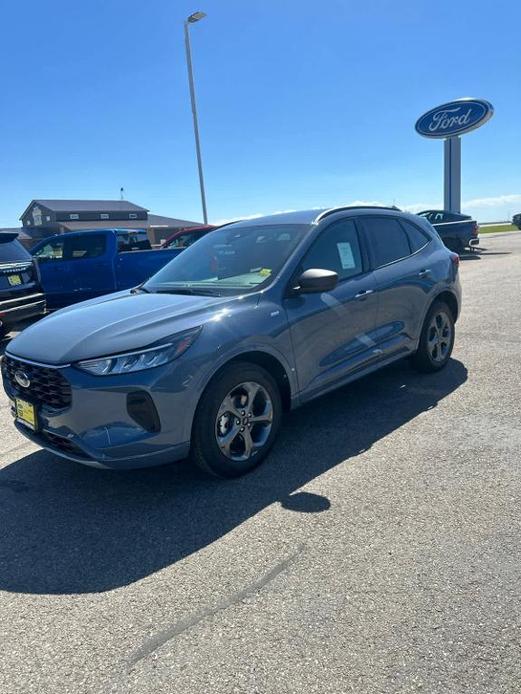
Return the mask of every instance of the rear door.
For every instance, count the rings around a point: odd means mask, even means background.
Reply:
[[[64,254],[70,269],[70,276],[72,281],[73,301],[76,302],[86,300],[115,291],[115,281],[112,252],[115,248],[115,242],[110,249],[108,242],[111,238],[105,233],[88,232],[77,236],[65,236],[65,243]]]
[[[421,325],[430,293],[434,285],[432,270],[429,266],[430,254],[430,238],[419,228],[407,221],[400,221],[398,217],[369,215],[363,217],[363,229],[368,245],[374,271],[378,301],[376,341],[384,358],[411,352],[414,348],[421,329]]]
[[[307,399],[332,386],[374,358],[374,343],[372,339],[376,321],[376,298],[374,274],[369,271],[368,265],[354,220],[350,218],[335,221],[326,227],[304,256],[295,276],[310,268],[333,270],[338,274],[340,280],[333,291],[320,294],[300,294],[286,298],[285,307],[290,327],[300,392],[303,399]]]

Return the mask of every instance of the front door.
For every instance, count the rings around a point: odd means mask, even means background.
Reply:
[[[332,270],[338,274],[340,280],[333,291],[320,294],[300,294],[288,297],[284,302],[290,328],[300,393],[303,400],[318,394],[345,378],[349,373],[363,367],[369,360],[374,359],[374,347],[373,334],[376,322],[377,299],[374,276],[367,268],[355,222],[351,219],[341,219],[328,225],[306,253],[296,275],[311,268]]]
[[[38,263],[41,279],[41,283],[46,296],[47,303],[47,307],[51,309],[58,308],[66,305],[71,302],[73,291],[70,264],[65,257],[64,248],[65,242],[64,237],[58,237],[42,243],[32,252]]]

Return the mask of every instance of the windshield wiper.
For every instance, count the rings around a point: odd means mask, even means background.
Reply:
[[[220,296],[220,293],[210,289],[203,288],[199,288],[195,289],[191,287],[161,287],[157,289],[156,288],[155,293],[179,294],[186,295],[192,295],[215,296]]]
[[[139,285],[131,289],[131,293],[134,294],[141,292],[150,294],[151,292],[142,285]]]

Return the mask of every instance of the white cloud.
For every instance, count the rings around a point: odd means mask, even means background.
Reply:
[[[497,221],[506,217],[510,212],[509,206],[521,206],[521,194],[504,194],[502,195],[470,199],[462,201],[462,209],[468,213],[474,213],[479,222],[481,216],[477,210],[484,209],[483,216],[492,218],[481,221]],[[434,209],[443,209],[443,204],[440,200],[433,202],[419,202],[403,204],[399,201],[387,202],[379,200],[357,200],[331,205],[331,207],[352,206],[367,206],[384,207],[394,204],[402,210],[412,213],[417,213],[423,210]],[[223,219],[213,222],[218,225],[239,220],[255,219],[267,215],[287,213],[296,211],[292,209],[245,215],[239,215],[233,218]],[[306,206],[307,209],[322,209],[322,207],[314,206]]]
[[[476,208],[483,207],[487,208],[519,203],[521,205],[521,194],[511,194],[509,195],[503,195],[492,197],[477,198],[468,200],[463,202],[461,206]]]

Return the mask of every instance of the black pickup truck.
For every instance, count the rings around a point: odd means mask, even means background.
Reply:
[[[0,338],[6,335],[13,326],[17,323],[28,318],[45,314],[45,298],[40,285],[38,269],[32,257],[18,241],[16,232],[0,232]]]
[[[428,210],[418,213],[420,216],[425,217],[434,227],[446,246],[451,250],[460,253],[469,248],[471,249],[479,245],[479,227],[477,222],[467,215],[443,210]]]
[[[520,231],[521,229],[521,213],[518,213],[514,215],[512,219],[512,224],[518,228]]]

